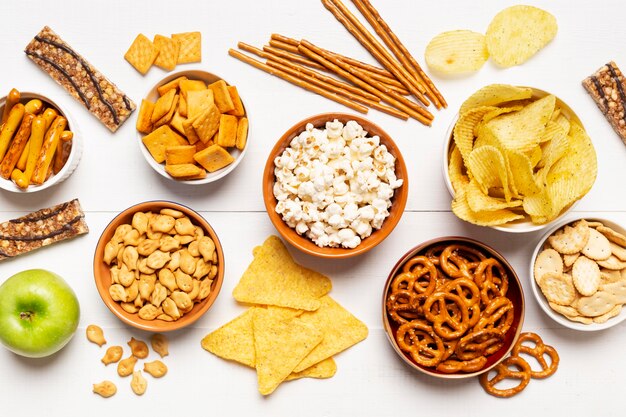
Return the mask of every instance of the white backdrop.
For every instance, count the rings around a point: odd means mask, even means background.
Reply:
[[[555,14],[560,29],[554,41],[523,66],[502,70],[488,62],[479,73],[460,78],[432,77],[450,104],[448,110],[436,112],[433,127],[427,128],[414,121],[404,122],[372,110],[367,117],[384,128],[400,146],[409,168],[410,193],[406,213],[390,237],[370,253],[345,261],[324,261],[289,250],[300,263],[332,276],[332,296],[367,324],[371,333],[365,341],[336,357],[339,372],[329,380],[302,380],[283,384],[267,399],[258,394],[254,371],[220,359],[200,349],[200,338],[245,310],[230,296],[233,288],[252,257],[251,249],[275,231],[263,209],[260,176],[269,150],[284,131],[306,116],[329,111],[351,111],[339,105],[304,91],[228,57],[227,50],[242,41],[261,47],[273,32],[309,40],[334,51],[371,62],[371,58],[318,1],[127,1],[87,2],[74,0],[57,3],[38,1],[0,2],[0,53],[0,95],[14,88],[46,94],[68,108],[84,135],[84,155],[74,175],[60,185],[31,196],[0,192],[0,222],[77,197],[85,210],[90,234],[0,264],[0,282],[22,269],[37,267],[53,270],[67,279],[80,298],[82,313],[78,334],[62,352],[45,360],[26,360],[0,348],[0,415],[52,415],[163,415],[177,413],[325,416],[390,416],[402,414],[483,415],[525,415],[532,413],[567,415],[623,415],[625,323],[600,333],[586,334],[568,330],[551,321],[539,308],[531,294],[528,270],[531,254],[541,234],[511,235],[462,223],[449,210],[450,200],[441,175],[441,152],[445,132],[463,99],[482,86],[494,82],[533,86],[556,94],[576,111],[593,139],[600,168],[595,186],[570,215],[602,216],[626,225],[626,212],[623,182],[626,172],[626,149],[579,83],[611,58],[626,69],[626,28],[622,21],[626,6],[615,0],[591,7],[588,1],[531,1]],[[442,381],[414,373],[398,359],[386,340],[380,319],[382,286],[392,266],[405,251],[425,240],[444,235],[472,236],[502,251],[519,274],[525,289],[527,306],[524,329],[537,332],[560,352],[561,364],[557,374],[546,380],[533,380],[523,393],[507,401],[486,395],[476,380]],[[134,129],[135,115],[113,135],[23,54],[27,42],[47,24],[137,102],[167,73],[155,67],[142,77],[122,57],[137,33],[152,35],[201,30],[203,63],[176,68],[209,70],[238,86],[250,116],[249,150],[243,162],[226,178],[207,186],[184,186],[157,175],[142,158]],[[206,217],[221,238],[226,258],[226,275],[220,296],[211,310],[192,327],[170,334],[169,374],[160,380],[150,379],[147,393],[137,398],[129,388],[130,380],[117,377],[114,367],[105,368],[99,361],[105,351],[85,340],[84,328],[93,322],[103,327],[110,344],[125,344],[131,336],[147,338],[146,334],[124,326],[101,302],[93,282],[92,257],[99,234],[116,213],[137,202],[163,198],[189,205]],[[513,1],[463,1],[429,2],[374,0],[374,4],[421,64],[426,44],[437,32],[465,28],[484,32],[493,15]],[[107,401],[91,393],[91,384],[107,378],[118,384],[118,394]]]

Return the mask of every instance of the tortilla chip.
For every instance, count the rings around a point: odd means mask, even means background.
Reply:
[[[255,308],[250,308],[242,314],[213,332],[208,334],[201,340],[201,347],[219,357],[237,362],[250,367],[255,367],[255,360],[254,341],[252,323],[252,319]]]
[[[292,372],[286,379],[286,381],[289,381],[302,378],[308,378],[325,379],[334,376],[337,370],[337,365],[332,357],[324,360],[306,369],[301,372]]]

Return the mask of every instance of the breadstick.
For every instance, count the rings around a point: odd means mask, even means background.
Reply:
[[[57,116],[48,130],[44,138],[41,149],[37,158],[34,171],[30,182],[39,185],[45,181],[47,177],[49,169],[53,161],[54,154],[57,148],[58,142],[62,133],[67,125],[67,120],[62,116]]]
[[[52,108],[48,108],[44,111],[43,115],[45,122],[45,130],[47,131],[54,120],[57,116],[58,114],[56,110]]]
[[[287,43],[271,38],[269,42],[270,46],[275,48],[284,50],[295,54],[299,54],[299,52],[296,45],[294,45]]]
[[[29,139],[26,144],[19,158],[15,168],[16,168],[23,171],[25,169],[27,161],[29,151],[30,147],[30,139]],[[32,134],[32,126],[31,128],[31,136]]]
[[[30,180],[35,168],[35,166],[41,147],[46,130],[45,127],[46,122],[44,117],[40,115],[34,118],[31,129],[31,133],[29,141],[29,151],[25,169],[22,171],[18,169],[14,169],[11,175],[12,180],[21,188],[26,189],[30,183]]]
[[[305,58],[299,55],[288,52],[275,48],[267,46],[264,46],[263,49],[266,52],[271,53],[285,59],[320,70],[324,70],[324,68],[315,62]]]
[[[11,109],[8,117],[6,121],[3,125],[2,130],[0,133],[0,160],[3,158],[10,144],[12,138],[19,126],[24,115],[25,111],[24,105],[20,103],[16,103]]]
[[[253,66],[270,74],[278,77],[307,90],[311,91],[351,108],[362,113],[368,113],[368,108],[359,104],[350,101],[334,93],[332,93],[303,81],[284,72],[271,67],[263,63],[245,55],[233,49],[229,49],[229,55],[241,61]]]
[[[0,175],[2,178],[9,179],[13,170],[19,159],[31,133],[31,126],[34,116],[33,114],[28,113],[23,116],[20,127],[12,141],[10,146],[0,164]]]
[[[422,90],[425,92],[425,88],[418,83],[389,53],[367,30],[358,20],[343,4],[340,0],[322,0],[323,4],[333,15],[370,53],[379,62],[387,69],[417,98],[427,107],[430,103],[424,96]]]
[[[21,96],[20,92],[16,88],[12,88],[7,96],[3,112],[2,117],[1,123],[3,124],[8,120],[9,114],[11,110],[15,104],[19,103]]]
[[[426,89],[426,94],[435,104],[439,108],[443,107],[447,109],[447,103],[432,81],[425,73],[417,62],[404,45],[391,29],[386,22],[370,2],[369,0],[353,0],[354,4],[363,13],[361,5],[369,11],[376,25],[375,26],[365,14],[364,15],[377,32],[376,27],[378,26],[385,31],[391,40],[396,46],[399,51],[408,61],[410,65],[405,65],[408,71],[416,78],[422,81]],[[395,55],[397,53],[392,49]]]
[[[271,63],[273,61],[310,76],[321,80],[340,88],[342,88],[356,94],[373,101],[381,101],[378,97],[350,84],[322,74],[314,70],[294,63],[267,52],[261,50],[251,45],[241,42],[238,43],[238,48],[256,55],[267,60],[265,64],[272,66]]]
[[[364,89],[377,96],[382,100],[404,112],[424,124],[430,126],[432,120],[432,116],[427,110],[420,108],[418,110],[398,100],[389,93],[393,91],[383,85],[370,78],[361,71],[326,53],[306,40],[302,40],[300,44],[299,49],[303,54],[325,66],[338,75],[354,83]]]

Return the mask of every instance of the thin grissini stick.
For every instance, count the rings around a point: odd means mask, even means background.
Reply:
[[[426,111],[429,116],[422,114],[393,97],[389,93],[390,89],[370,78],[365,74],[357,69],[348,65],[340,60],[324,52],[306,40],[302,40],[299,49],[303,54],[325,66],[331,71],[340,76],[350,81],[371,93],[376,95],[389,104],[408,114],[425,125],[431,125],[432,115]]]
[[[7,121],[10,112],[12,108],[15,104],[19,103],[21,97],[21,93],[16,89],[12,88],[7,96],[4,109],[2,115],[1,123],[3,124]]]
[[[269,42],[269,46],[273,47],[287,51],[295,54],[299,54],[299,52],[297,48],[297,45],[294,45],[284,42],[271,38]]]
[[[272,53],[280,57],[302,65],[304,65],[320,70],[325,70],[322,66],[317,63],[299,55],[295,54],[275,48],[266,45],[262,47],[265,52]]]
[[[427,90],[426,93],[435,103],[439,102],[442,107],[447,108],[447,103],[442,95],[428,76],[424,72],[419,64],[400,40],[390,28],[386,22],[370,2],[369,0],[359,0],[354,4],[361,10],[358,3],[362,3],[378,24],[388,35],[395,44],[403,56],[408,60],[411,65],[407,66],[409,72],[422,81]]]
[[[423,93],[420,89],[419,84],[389,53],[369,32],[351,12],[338,0],[322,0],[323,4],[333,15],[370,53],[379,62],[387,69],[417,98],[426,106],[430,105],[430,101],[424,97]],[[426,90],[421,85],[421,89]]]
[[[32,122],[35,116],[27,112],[23,117],[20,126],[2,160],[0,164],[0,175],[2,178],[9,179],[13,170],[15,167],[30,136],[32,124]]]
[[[356,94],[373,101],[381,101],[378,97],[350,84],[322,74],[312,69],[300,65],[287,60],[243,42],[239,42],[237,46],[240,49],[254,54],[267,60],[266,63],[271,66],[270,62],[276,62],[308,75],[326,82],[340,88],[342,88]]]
[[[328,50],[324,49],[325,52],[329,53],[351,65],[364,69],[377,74],[391,78],[395,78],[393,74],[386,70],[360,61]],[[277,40],[290,45],[298,47],[300,41],[292,38],[289,38],[279,34],[272,34],[271,39]]]
[[[229,55],[241,61],[282,79],[307,90],[314,92],[324,97],[344,105],[362,113],[368,113],[368,108],[359,104],[352,102],[337,94],[329,92],[323,89],[301,80],[277,69],[273,68],[242,53],[233,49],[228,50]]]
[[[45,135],[39,155],[35,164],[35,168],[31,178],[31,183],[41,185],[48,177],[53,161],[54,154],[57,149],[58,142],[67,125],[67,119],[62,116],[57,116],[48,130]]]

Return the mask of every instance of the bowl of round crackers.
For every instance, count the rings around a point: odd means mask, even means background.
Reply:
[[[234,170],[242,160],[247,150],[248,126],[248,113],[236,87],[228,83],[217,75],[202,70],[187,70],[168,75],[153,86],[142,101],[136,122],[137,138],[142,154],[151,167],[163,177],[185,184],[205,184],[222,178]]]
[[[611,220],[596,218],[579,218],[560,221],[543,235],[533,254],[530,266],[533,293],[540,306],[547,315],[559,324],[572,329],[583,331],[593,331],[606,329],[622,322],[626,317],[622,307],[626,302],[626,229]]]
[[[487,372],[503,360],[513,348],[519,337],[523,324],[525,308],[524,296],[518,276],[506,259],[498,252],[484,243],[465,237],[450,236],[433,239],[415,247],[402,256],[391,271],[384,288],[382,300],[382,320],[389,342],[400,358],[413,369],[438,378],[453,379],[469,378]]]
[[[452,209],[456,216],[467,222],[507,232],[522,233],[539,230],[562,217],[591,189],[597,174],[597,159],[592,142],[574,111],[558,97],[537,88],[492,84],[477,91],[464,102],[447,131],[443,151],[443,173],[447,188],[453,198]]]

